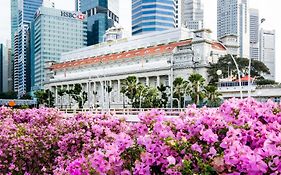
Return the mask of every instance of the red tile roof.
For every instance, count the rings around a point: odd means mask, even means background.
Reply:
[[[212,48],[218,50],[227,50],[225,48],[221,43],[217,42],[213,42],[212,44]]]
[[[118,53],[109,54],[86,58],[77,60],[69,61],[64,62],[52,65],[50,69],[56,70],[69,68],[73,67],[77,67],[85,65],[89,65],[93,64],[102,63],[119,60],[136,57],[140,57],[143,56],[160,54],[165,53],[170,53],[175,47],[189,44],[193,41],[190,39],[188,40],[181,41],[177,42],[173,42],[168,44],[154,46],[146,48],[140,48],[136,50],[131,50]],[[212,48],[221,50],[225,48],[218,43],[213,43]]]

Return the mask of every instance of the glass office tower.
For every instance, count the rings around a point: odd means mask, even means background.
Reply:
[[[30,25],[34,18],[34,16],[37,10],[42,4],[44,0],[11,0],[11,19],[12,45],[13,51],[12,51],[14,58],[14,73],[15,71],[14,80],[14,90],[18,92],[18,97],[22,96],[26,93],[30,91],[31,86],[30,67],[30,57],[28,53],[29,45],[29,37]],[[17,42],[17,47],[14,46]],[[16,39],[15,37],[16,34]]]
[[[132,0],[132,33],[133,35],[146,33],[148,32],[155,31],[162,31],[168,29],[174,28],[177,26],[177,22],[176,3],[174,0]]]
[[[41,7],[38,11],[31,29],[32,29],[32,37],[31,41],[33,42],[31,51],[32,65],[32,92],[43,88],[46,78],[45,70],[48,62],[58,62],[60,59],[62,53],[70,51],[87,46],[87,24],[86,20],[85,15],[79,12],[66,11],[53,8]]]
[[[103,38],[106,31],[108,29],[113,26],[117,23],[119,23],[118,10],[119,12],[119,1],[117,0],[80,0],[80,11],[87,16],[87,26],[88,24],[87,31],[87,37],[88,45],[91,45],[103,42],[104,38]]]

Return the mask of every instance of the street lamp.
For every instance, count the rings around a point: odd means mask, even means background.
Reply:
[[[230,76],[230,66],[231,62],[228,62],[228,80]]]
[[[251,62],[252,58],[249,58],[248,74],[248,97],[251,97]],[[259,33],[259,29],[261,25],[266,19],[264,18],[262,18],[258,26],[258,31]],[[258,38],[258,43],[259,41],[259,36]],[[252,42],[251,44],[253,44]]]
[[[189,88],[189,86],[186,86],[184,93],[184,108],[186,108],[186,95],[187,91]]]
[[[140,100],[139,108],[141,108],[142,100],[141,96],[142,98],[142,94],[145,89],[145,88],[141,90],[140,95],[139,102]]]
[[[171,56],[170,60],[166,61],[169,63],[170,63],[170,77],[169,82],[171,90],[170,98],[171,108],[173,108],[173,65],[174,63],[173,56]]]
[[[229,53],[229,54],[233,61],[236,67],[238,76],[239,84],[240,94],[240,98],[243,99],[242,85],[240,71],[237,63],[235,59],[231,53]],[[220,43],[224,48],[227,52],[228,51],[227,47],[222,43]]]

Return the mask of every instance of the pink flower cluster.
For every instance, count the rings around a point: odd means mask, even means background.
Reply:
[[[110,174],[127,175],[170,174],[174,175],[189,174],[228,174],[232,175],[247,174],[254,175],[265,174],[276,175],[281,172],[281,104],[277,104],[270,101],[263,103],[258,102],[253,99],[249,98],[242,100],[232,99],[224,102],[219,108],[202,108],[198,109],[194,106],[188,107],[185,112],[176,118],[166,118],[164,112],[155,109],[147,113],[139,113],[140,123],[128,123],[122,119],[118,119],[114,116],[106,115],[78,114],[69,118],[63,118],[64,114],[54,109],[13,110],[6,108],[0,108],[0,174],[31,174],[83,175]]]

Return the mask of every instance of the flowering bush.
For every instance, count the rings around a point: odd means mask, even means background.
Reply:
[[[80,114],[64,119],[64,114],[54,109],[13,110],[6,108],[0,108],[0,174],[21,174],[25,175],[33,174],[81,175],[114,174],[128,175],[165,174],[235,174],[278,174],[281,170],[281,105],[272,102],[260,103],[250,98],[243,100],[233,99],[226,101],[217,109],[204,108],[198,109],[194,106],[190,106],[176,118],[166,118],[164,111],[153,110],[148,113],[139,113],[140,123],[128,123],[123,119],[119,119],[110,115],[93,115],[89,113]]]

